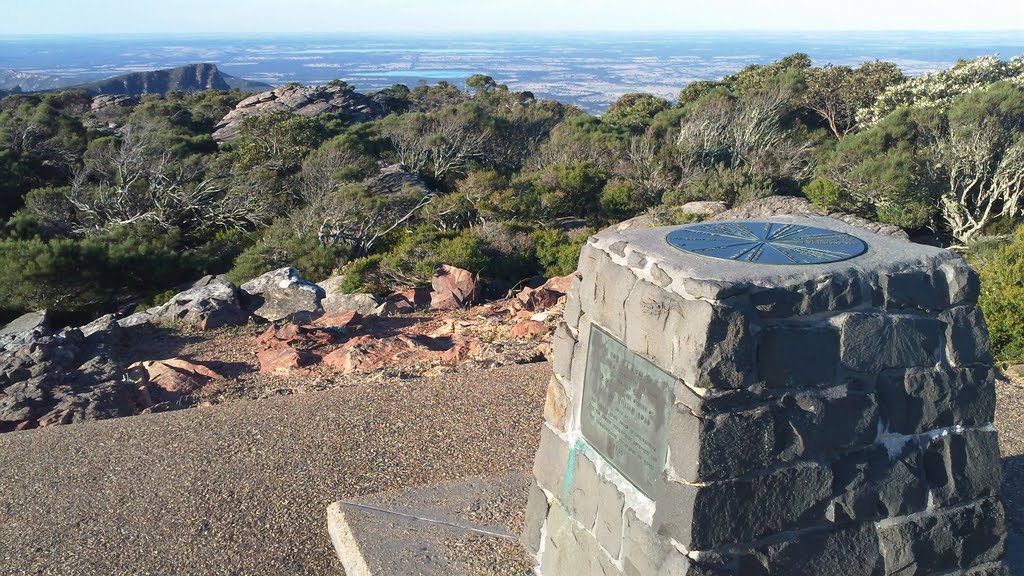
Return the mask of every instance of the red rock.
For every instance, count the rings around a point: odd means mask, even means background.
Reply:
[[[344,373],[350,373],[359,367],[359,360],[352,347],[347,346],[333,351],[323,357],[322,361],[327,365],[339,370]]]
[[[272,325],[257,338],[257,343],[260,348],[266,349],[286,347],[293,343],[301,340],[304,332],[302,328],[293,323],[289,323],[279,328]]]
[[[442,325],[427,334],[431,338],[453,337],[456,332],[456,321],[450,318],[443,321]]]
[[[424,307],[430,304],[431,300],[430,290],[423,288],[414,288],[394,294],[394,296],[402,298],[415,307]]]
[[[577,275],[577,273],[573,273],[568,275],[559,277],[553,277],[547,280],[541,288],[556,292],[562,295],[565,295],[569,293],[573,280]]]
[[[388,315],[412,313],[415,309],[415,305],[404,297],[398,297],[385,303],[385,310]]]
[[[431,294],[431,307],[438,310],[452,310],[465,308],[474,302],[477,296],[477,284],[474,275],[468,271],[443,264],[431,280],[433,290]]]
[[[520,310],[516,312],[515,316],[518,318],[531,318],[534,314],[535,313],[531,310]]]
[[[58,409],[51,412],[38,419],[38,427],[42,428],[52,425],[62,425],[71,423],[73,415],[73,411],[66,409]]]
[[[544,286],[535,289],[527,287],[518,293],[517,298],[526,310],[534,311],[547,309],[558,303],[563,294],[546,288]]]
[[[163,360],[138,362],[128,367],[128,375],[139,387],[141,404],[172,401],[193,393],[203,387],[211,380],[224,378],[221,375],[206,366],[178,358]]]
[[[476,348],[476,341],[472,342],[457,342],[455,345],[439,354],[438,358],[443,362],[451,364],[457,364],[465,361]]]
[[[362,323],[362,315],[357,312],[350,310],[341,310],[343,311],[328,312],[313,321],[313,326],[325,328],[347,328]]]
[[[257,357],[260,367],[261,372],[279,374],[303,370],[310,360],[310,356],[288,347],[274,349],[264,350],[257,353]]]
[[[513,338],[519,338],[530,339],[547,333],[548,327],[545,323],[532,320],[522,320],[513,327],[510,334]]]

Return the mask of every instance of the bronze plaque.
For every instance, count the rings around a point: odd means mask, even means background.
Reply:
[[[630,350],[623,344],[596,325],[592,325],[584,381],[581,418],[581,431],[586,440],[613,466],[648,497],[652,497],[656,481],[666,464],[668,437],[668,420],[673,406],[675,377]]]

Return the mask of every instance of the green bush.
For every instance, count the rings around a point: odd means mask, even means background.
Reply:
[[[193,252],[181,249],[177,231],[158,232],[141,227],[126,226],[103,235],[91,236],[82,240],[66,239],[10,239],[0,241],[0,294],[4,294],[0,307],[9,311],[25,311],[45,308],[59,314],[79,314],[86,316],[107,311],[115,304],[143,294],[165,290],[200,275],[205,271],[202,260]]]
[[[564,231],[553,229],[547,229],[534,233],[533,238],[536,248],[536,257],[545,274],[550,277],[555,276],[563,276],[571,273],[576,270],[579,260],[580,252],[587,239],[588,235],[583,233],[571,239]]]
[[[315,233],[309,232],[300,235],[295,231],[299,226],[290,220],[279,219],[265,229],[261,238],[253,245],[241,252],[227,276],[232,282],[242,283],[269,271],[288,266],[292,266],[299,270],[303,277],[314,281],[318,281],[328,277],[343,266],[348,259],[349,251],[347,247],[341,245],[323,246]]]
[[[1024,225],[1020,225],[1010,241],[994,245],[980,246],[973,250],[970,259],[980,276],[982,289],[979,304],[984,313],[990,334],[992,350],[998,361],[1009,364],[1024,363],[1024,280]]]
[[[822,178],[817,178],[810,183],[802,188],[804,194],[812,204],[828,212],[841,209],[846,203],[846,196],[840,187],[832,181]]]
[[[378,254],[354,260],[346,267],[343,280],[340,286],[341,291],[346,294],[366,292],[382,295],[390,293],[390,287],[382,282],[380,268],[383,256]]]
[[[770,179],[756,174],[746,167],[730,168],[721,163],[715,168],[687,181],[683,186],[665,193],[663,203],[667,206],[676,206],[693,201],[720,201],[730,205],[739,205],[776,194],[775,183]]]
[[[610,222],[618,222],[633,217],[639,210],[634,200],[635,192],[635,186],[628,182],[609,182],[600,193],[599,204],[603,214]]]

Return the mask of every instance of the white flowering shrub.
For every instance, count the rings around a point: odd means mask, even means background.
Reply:
[[[1024,56],[1018,56],[1008,60],[1002,60],[995,56],[984,56],[973,60],[960,61],[950,69],[930,73],[889,87],[879,95],[871,106],[860,109],[857,113],[857,121],[863,126],[870,126],[900,107],[923,108],[934,108],[945,113],[955,97],[975,91],[1000,81],[1007,81],[1024,89]]]

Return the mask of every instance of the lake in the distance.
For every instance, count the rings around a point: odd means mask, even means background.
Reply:
[[[877,58],[897,63],[906,73],[914,75],[950,66],[959,59],[996,54],[1006,58],[1024,53],[1024,36],[1017,32],[951,33],[891,32],[805,33],[688,33],[670,34],[507,34],[487,36],[371,36],[367,35],[251,36],[146,36],[0,37],[0,68],[56,75],[71,83],[89,81],[135,71],[173,67],[197,62],[213,62],[228,74],[277,85],[289,82],[321,84],[340,77],[362,90],[373,90],[399,83],[410,85],[444,80],[461,85],[471,74],[484,73],[515,90],[530,90],[537,95],[573,102],[590,111],[601,110],[625,92],[649,92],[673,99],[688,82],[720,78],[751,64],[767,64],[793,52],[807,52],[817,64],[857,64]]]

